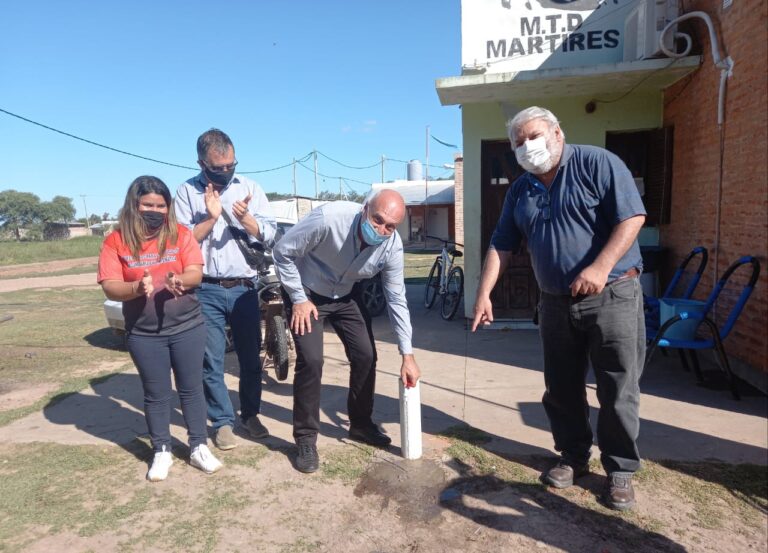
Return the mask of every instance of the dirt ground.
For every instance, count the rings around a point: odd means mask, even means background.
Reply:
[[[92,265],[99,260],[95,257],[53,261],[42,263],[37,263],[8,266],[0,266],[0,293],[32,288],[45,288],[67,286],[96,286],[96,275],[92,273],[63,275],[46,277],[35,277],[19,278],[19,275],[30,274],[41,274],[66,270],[81,266]]]
[[[424,434],[425,456],[420,461],[403,461],[397,449],[375,450],[341,439],[337,444],[321,448],[322,470],[306,476],[293,469],[293,445],[276,437],[259,444],[241,438],[241,446],[230,452],[215,452],[226,465],[220,473],[208,476],[188,466],[185,446],[174,447],[175,461],[168,481],[151,485],[144,478],[151,454],[145,437],[121,446],[76,446],[36,442],[9,444],[0,453],[0,552],[172,551],[281,552],[411,553],[548,551],[617,553],[622,552],[730,552],[765,551],[767,542],[765,491],[757,504],[735,487],[721,484],[727,480],[701,476],[722,473],[723,467],[708,469],[680,464],[648,463],[636,479],[638,506],[635,512],[619,514],[606,509],[597,501],[605,478],[597,466],[571,490],[549,490],[537,482],[538,473],[550,460],[534,457],[507,459],[483,448],[484,440],[460,434],[446,437]],[[30,287],[95,285],[94,275],[70,275],[40,279],[12,279],[12,275],[30,273],[28,264],[24,269],[0,267],[0,293]],[[44,386],[4,389],[0,380],[0,411],[32,403],[49,391]],[[95,262],[92,258],[35,264],[34,272],[62,270]]]
[[[538,460],[510,461],[493,457],[494,471],[471,465],[472,458],[457,459],[448,439],[427,436],[425,457],[418,461],[403,461],[395,451],[375,451],[350,443],[321,448],[322,469],[314,475],[302,475],[292,468],[292,448],[274,439],[263,445],[248,444],[229,452],[216,452],[226,465],[218,474],[207,476],[186,464],[186,447],[174,448],[175,462],[167,481],[153,485],[144,480],[150,450],[144,441],[105,450],[94,446],[14,445],[0,453],[0,487],[7,502],[13,485],[24,486],[28,502],[19,508],[30,515],[12,532],[0,525],[0,550],[13,552],[168,551],[396,553],[491,552],[556,552],[645,553],[694,551],[736,553],[765,550],[765,530],[758,515],[746,518],[723,498],[713,498],[722,505],[702,505],[655,479],[638,478],[638,511],[617,515],[596,502],[603,477],[598,474],[582,479],[576,487],[563,491],[549,490],[536,482]],[[57,457],[56,473],[43,472],[38,480],[13,468],[14,458],[20,456],[46,466],[44,458]],[[671,483],[678,475],[671,472],[662,477]],[[710,510],[713,518],[701,517],[701,508]],[[698,501],[710,502],[714,499],[699,495]]]
[[[81,258],[51,261],[47,262],[0,266],[0,280],[11,279],[19,275],[34,273],[43,273],[60,271],[94,264],[98,262],[98,257],[89,257],[85,258]]]

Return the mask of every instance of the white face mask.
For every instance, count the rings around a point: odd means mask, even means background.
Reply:
[[[515,149],[515,155],[518,162],[523,169],[534,174],[542,174],[548,172],[553,166],[552,154],[547,147],[546,139],[544,135],[532,140],[527,140],[520,146]]]

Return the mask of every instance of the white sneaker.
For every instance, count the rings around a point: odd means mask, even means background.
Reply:
[[[172,453],[166,449],[164,444],[161,451],[155,453],[151,466],[147,474],[147,478],[149,481],[156,482],[162,481],[167,478],[170,468],[173,463]]]
[[[206,473],[211,474],[217,471],[223,467],[223,465],[211,452],[206,444],[200,444],[193,449],[190,455],[190,464],[194,467],[199,469]]]

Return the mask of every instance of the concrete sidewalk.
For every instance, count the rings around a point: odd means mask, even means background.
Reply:
[[[494,436],[487,448],[509,456],[554,455],[547,420],[540,402],[543,391],[542,356],[537,332],[529,330],[468,332],[464,320],[442,321],[437,306],[428,312],[422,305],[422,286],[409,286],[416,358],[422,370],[422,425],[426,436],[459,424],[468,424]],[[711,390],[697,386],[693,375],[682,370],[675,356],[665,359],[658,355],[642,381],[640,454],[651,459],[696,460],[720,460],[732,463],[768,463],[768,401],[765,396],[746,393],[742,401],[734,401],[726,389]],[[124,444],[147,432],[143,417],[141,385],[136,372],[128,371],[0,429],[0,441],[17,442],[46,441],[69,444]],[[345,439],[348,422],[346,411],[348,367],[341,344],[332,331],[326,329],[320,446]],[[377,392],[374,417],[392,437],[395,448],[400,445],[398,387],[400,356],[386,315],[373,322],[379,353]],[[278,383],[270,366],[265,369],[262,419],[272,434],[268,444],[279,447],[293,443],[291,429],[292,397],[290,380]],[[237,363],[233,354],[227,359],[227,380],[233,402],[237,405]],[[182,442],[187,442],[180,412],[177,408],[172,417],[172,434]],[[593,382],[587,391],[595,423],[597,402]],[[254,443],[241,437],[241,446]]]

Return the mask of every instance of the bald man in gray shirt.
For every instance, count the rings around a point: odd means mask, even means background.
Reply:
[[[421,375],[412,352],[410,317],[405,296],[403,246],[396,229],[406,215],[403,198],[395,190],[379,190],[364,206],[349,202],[332,202],[317,208],[284,235],[273,251],[275,264],[283,289],[297,352],[294,380],[294,437],[298,446],[297,469],[307,473],[317,471],[319,464],[316,442],[319,429],[320,394],[323,359],[323,321],[328,319],[344,345],[351,367],[348,412],[350,420],[349,437],[381,448],[392,442],[372,421],[376,362],[377,358],[370,317],[356,292],[355,284],[381,273],[390,319],[397,337],[399,351],[402,356],[401,379],[406,387],[414,386]]]

